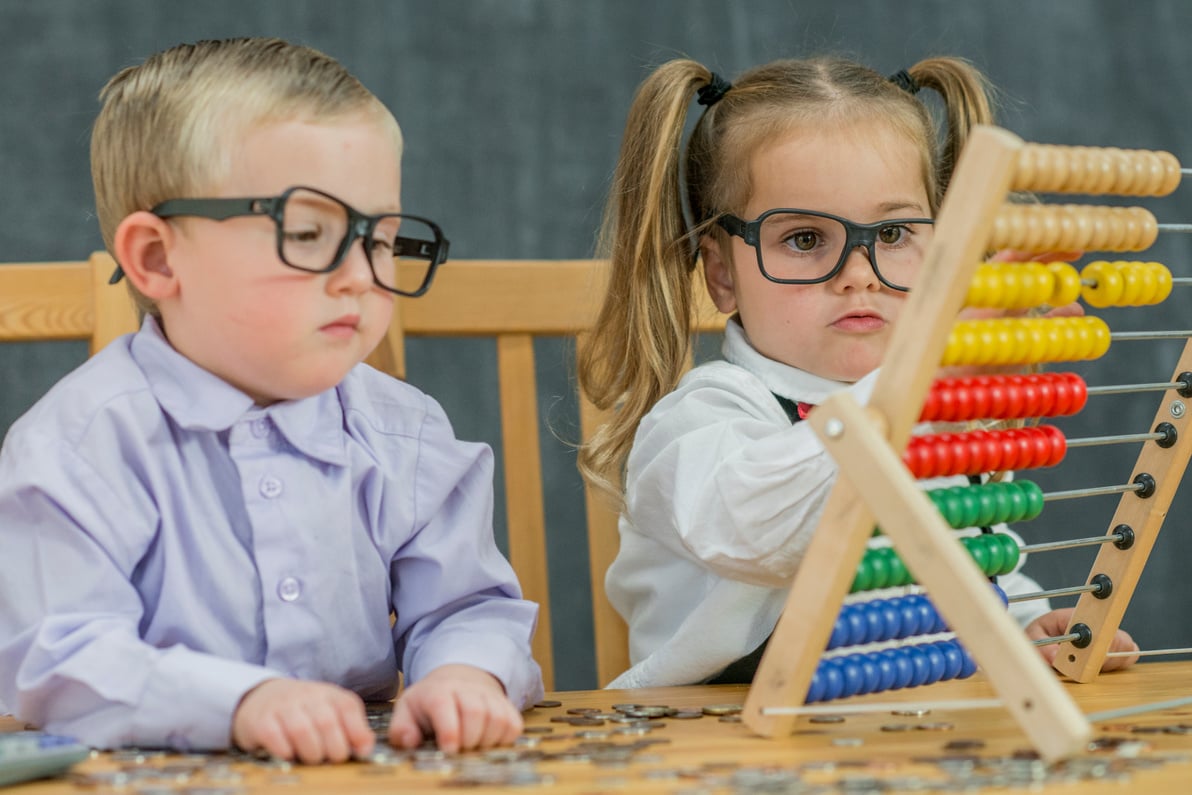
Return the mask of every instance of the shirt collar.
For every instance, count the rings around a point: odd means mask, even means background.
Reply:
[[[771,392],[791,400],[817,404],[830,395],[851,387],[850,383],[826,379],[766,357],[753,347],[735,314],[726,324],[722,354],[727,361],[746,369],[758,377]]]
[[[308,398],[278,402],[267,407],[256,407],[251,397],[177,352],[166,339],[156,319],[148,314],[131,344],[131,356],[142,371],[158,404],[179,426],[188,430],[224,432],[240,421],[268,417],[291,445],[305,455],[335,465],[346,464],[342,409],[336,388],[330,389]]]

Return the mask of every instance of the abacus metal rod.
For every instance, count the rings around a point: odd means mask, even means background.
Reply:
[[[1077,641],[1085,636],[1081,633],[1071,633],[1063,635],[1040,638],[1029,642],[1033,645],[1038,646],[1056,644],[1069,641]]]
[[[1044,493],[1041,499],[1048,501],[1115,494],[1133,491],[1141,491],[1147,488],[1146,484],[1133,482],[1127,484],[1079,489]]]
[[[1096,545],[1106,543],[1117,543],[1125,537],[1121,532],[1098,536],[1072,540],[1023,545],[1019,547],[1020,553],[1042,552]]]
[[[1176,232],[1185,233],[1192,232],[1192,224],[1168,223],[1160,223],[1156,225],[1158,230],[1164,232]]]
[[[1169,434],[1160,432],[1145,432],[1147,433],[1124,434],[1096,437],[1090,437],[1066,440],[1066,448],[1072,448],[1087,447],[1091,446],[1159,440],[1168,438]]]
[[[1156,391],[1166,391],[1172,389],[1192,389],[1192,382],[1177,381],[1173,382],[1163,382],[1116,385],[1090,386],[1085,389],[1089,396],[1099,395],[1120,394],[1133,392]]]
[[[1120,657],[1137,656],[1141,657],[1166,655],[1185,654],[1192,654],[1192,648],[1173,648],[1169,649],[1159,649],[1140,651],[1131,651],[1109,652],[1105,655],[1108,657]]]
[[[1192,330],[1172,330],[1168,331],[1151,331],[1129,332],[1111,332],[1110,337],[1111,341],[1128,341],[1151,340],[1174,339],[1184,339],[1192,337]]]
[[[1053,597],[1072,596],[1087,592],[1099,592],[1102,587],[1098,582],[1084,585],[1012,595],[1008,595],[1007,602],[1013,603]],[[1065,637],[1064,640],[1070,639]]]

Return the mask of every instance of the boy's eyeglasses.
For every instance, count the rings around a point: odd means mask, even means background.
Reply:
[[[400,295],[417,298],[428,290],[436,270],[447,258],[449,243],[443,236],[439,226],[426,218],[404,214],[366,215],[330,194],[313,188],[295,186],[274,197],[173,199],[157,204],[150,212],[164,219],[182,216],[200,217],[220,221],[236,217],[260,215],[272,218],[276,226],[278,256],[287,266],[316,274],[330,272],[341,265],[354,242],[361,238],[376,286]],[[408,290],[399,285],[399,276],[406,262],[421,263],[416,287]],[[116,283],[124,274],[118,267],[109,283]]]
[[[739,237],[755,249],[761,274],[771,281],[783,284],[814,284],[829,281],[839,273],[853,250],[860,246],[866,250],[871,267],[882,284],[894,290],[905,291],[923,259],[933,231],[933,220],[925,218],[904,218],[884,220],[869,224],[860,224],[831,214],[799,209],[780,208],[766,211],[753,221],[745,221],[731,214],[721,215],[716,222],[731,235]]]

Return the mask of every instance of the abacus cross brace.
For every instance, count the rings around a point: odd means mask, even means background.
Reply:
[[[754,731],[767,736],[790,733],[797,718],[788,707],[797,702],[915,684],[892,658],[862,654],[854,666],[819,659],[833,639],[839,609],[861,574],[880,579],[902,565],[921,584],[960,643],[958,656],[940,648],[943,671],[962,677],[977,663],[1041,756],[1052,761],[1083,751],[1092,732],[1088,721],[1009,615],[986,577],[991,566],[999,571],[1019,554],[1000,541],[982,542],[977,554],[958,541],[950,525],[1002,513],[1011,522],[1038,512],[1041,495],[1030,493],[956,500],[924,494],[914,482],[915,470],[953,473],[1052,465],[1062,458],[1063,436],[1046,429],[1003,435],[996,444],[978,436],[909,445],[912,427],[920,418],[953,421],[1054,416],[1078,412],[1091,388],[1054,376],[1043,386],[1002,377],[950,393],[935,377],[940,366],[1022,365],[1099,357],[1115,337],[1100,317],[956,321],[962,306],[973,305],[1018,310],[1083,298],[1089,306],[1150,304],[1165,299],[1175,281],[1154,263],[1094,262],[1078,275],[1068,263],[983,263],[987,251],[1137,251],[1149,246],[1160,227],[1144,209],[1005,204],[1010,190],[1093,194],[1166,195],[1178,186],[1182,170],[1169,153],[1027,144],[1004,130],[984,126],[975,130],[954,172],[918,282],[896,328],[868,408],[861,408],[845,393],[826,400],[808,418],[841,470],[751,687],[742,717]],[[1171,411],[1192,370],[1192,347],[1185,345],[1132,476],[1122,496],[1067,635],[1061,639],[1056,668],[1080,682],[1097,675],[1192,450],[1184,424],[1188,413]],[[875,524],[889,537],[899,563],[862,564]]]

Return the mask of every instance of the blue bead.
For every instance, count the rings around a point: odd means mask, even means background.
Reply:
[[[961,650],[963,658],[963,665],[961,670],[957,677],[961,679],[970,677],[976,672],[978,667],[975,661],[970,654],[963,647]]]
[[[921,629],[919,634],[925,634],[943,631],[942,620],[933,606],[927,598],[923,596],[917,596],[917,607],[920,617],[919,625]]]
[[[861,693],[864,683],[864,673],[854,654],[840,659],[844,684],[842,693],[842,697],[849,697]]]
[[[914,677],[914,667],[907,655],[903,654],[897,649],[887,649],[877,653],[884,658],[894,671],[894,679],[888,689],[900,689],[908,686]]]
[[[810,704],[823,700],[823,696],[825,689],[824,677],[823,670],[824,664],[821,661],[812,677],[804,703]]]
[[[1008,607],[1008,596],[1004,590],[996,583],[991,583],[991,585],[996,594],[999,598],[1004,606]]]
[[[827,649],[833,649],[841,646],[848,645],[848,635],[849,631],[847,622],[844,616],[844,611],[849,608],[844,608],[841,615],[837,618],[827,645]]]
[[[877,670],[878,676],[878,682],[876,687],[873,692],[885,691],[891,689],[895,682],[897,674],[897,670],[888,657],[881,653],[873,653],[867,655]]]
[[[963,668],[963,652],[958,642],[953,640],[937,643],[944,655],[946,664],[943,676],[943,680],[950,680],[956,678]]]
[[[844,678],[838,664],[838,659],[826,660],[822,665],[824,685],[824,692],[821,701],[830,701],[841,697],[844,690]]]
[[[849,639],[848,643],[843,645],[855,645],[863,642],[867,629],[867,622],[863,611],[859,605],[853,605],[846,617],[849,627]]]
[[[901,629],[901,619],[900,612],[893,603],[893,600],[882,600],[879,607],[882,618],[882,632],[878,640],[887,640],[900,637],[899,633]]]
[[[930,673],[930,664],[926,656],[919,647],[907,647],[900,650],[905,653],[913,667],[913,675],[908,687],[917,687],[927,683]]]
[[[856,663],[860,669],[862,674],[862,685],[860,693],[865,694],[877,692],[883,688],[880,687],[881,681],[881,672],[871,654],[861,654],[857,656]]]
[[[864,643],[871,643],[881,639],[885,628],[884,616],[879,602],[873,602],[864,605],[864,615],[866,622],[866,628],[864,636]]]
[[[899,638],[910,637],[921,633],[921,616],[913,596],[899,597],[900,631]]]
[[[946,662],[942,651],[933,644],[929,644],[923,650],[928,660],[930,667],[930,674],[927,683],[932,683],[939,682],[942,678],[945,670]]]

